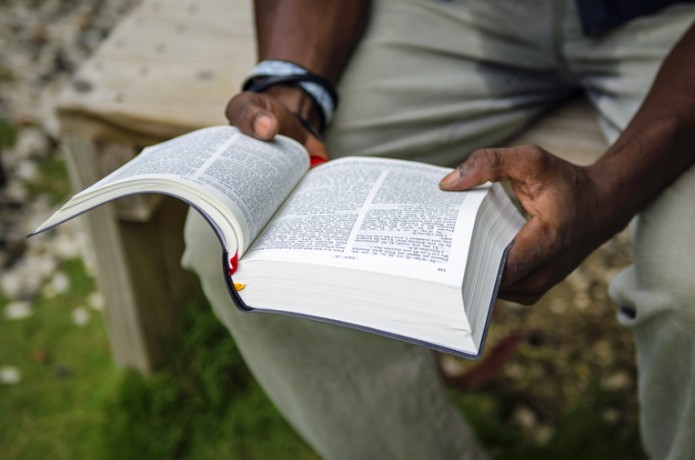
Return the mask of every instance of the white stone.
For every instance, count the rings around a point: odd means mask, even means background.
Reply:
[[[38,169],[35,163],[30,161],[21,161],[16,167],[14,173],[15,177],[27,182],[36,182],[39,175],[38,173]]]
[[[620,412],[614,408],[608,408],[602,412],[602,417],[605,421],[609,423],[614,424],[619,420],[620,416]]]
[[[445,375],[452,377],[460,375],[464,373],[465,367],[461,361],[451,356],[446,355],[442,355],[440,364],[441,368]]]
[[[582,273],[580,269],[576,269],[566,279],[566,281],[572,288],[575,292],[583,292],[588,290],[590,285],[590,281],[584,273]]]
[[[11,298],[16,298],[19,294],[21,290],[22,286],[22,282],[21,277],[16,271],[10,271],[3,274],[0,278],[0,287],[5,295]]]
[[[561,314],[566,312],[568,303],[564,297],[561,298],[553,298],[550,302],[550,309],[553,313],[557,314]]]
[[[504,374],[509,377],[515,379],[519,379],[523,378],[524,374],[524,368],[516,362],[511,362],[504,366]]]
[[[74,324],[80,327],[85,327],[90,322],[91,318],[91,313],[87,308],[83,306],[79,306],[74,309],[71,314],[72,320]]]
[[[102,311],[104,307],[105,303],[104,297],[102,293],[98,291],[94,291],[87,298],[87,303],[93,310],[98,311]]]
[[[619,371],[601,380],[602,385],[605,389],[614,391],[619,390],[624,390],[632,386],[632,379],[625,371]]]
[[[66,292],[70,287],[70,280],[67,274],[63,271],[57,271],[53,276],[51,280],[51,284],[53,288],[57,294],[62,294]]]
[[[573,299],[573,303],[575,307],[582,311],[586,310],[591,304],[591,299],[589,295],[586,291],[579,291],[574,295]]]
[[[4,366],[0,368],[0,383],[8,385],[15,385],[21,382],[22,378],[21,372],[17,367],[11,366]]]
[[[56,267],[56,263],[54,258],[48,254],[37,254],[32,252],[24,255],[24,258],[14,267],[13,271],[19,278],[19,287],[18,292],[14,295],[21,295],[26,297],[30,297],[36,294],[46,279],[51,276]]]
[[[5,306],[3,313],[5,318],[9,320],[17,320],[27,318],[33,314],[33,310],[31,302],[25,301],[16,301],[10,303]]]
[[[12,180],[10,180],[8,184],[4,190],[4,195],[11,200],[21,202],[25,202],[28,198],[28,192],[25,186],[19,182]]]
[[[523,406],[519,406],[514,412],[512,416],[513,420],[523,429],[526,431],[530,431],[534,429],[537,425],[537,418],[534,412],[527,407]]]
[[[19,157],[25,159],[40,156],[44,156],[49,149],[49,142],[45,135],[38,128],[26,128],[19,131],[16,144],[14,149]],[[20,164],[33,164],[25,161]]]
[[[81,255],[82,250],[86,244],[86,239],[81,229],[75,226],[76,222],[72,221],[64,224],[56,229],[57,234],[52,243],[52,247],[55,253],[60,259],[65,260],[77,257]]]
[[[39,275],[43,278],[47,278],[53,274],[56,270],[58,264],[55,258],[50,254],[46,253],[40,255],[36,257],[35,261],[36,265],[36,269]]]
[[[536,428],[534,434],[534,438],[535,442],[539,445],[543,445],[547,444],[552,437],[554,433],[554,429],[547,425],[541,425]]]

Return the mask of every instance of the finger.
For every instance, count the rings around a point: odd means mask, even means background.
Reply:
[[[549,238],[541,236],[533,236],[533,230],[519,234],[516,239],[508,257],[500,288],[499,297],[528,305],[536,302],[550,289],[565,278],[575,266],[574,259],[558,256],[552,245]]]
[[[310,156],[318,157],[329,161],[330,156],[327,148],[321,139],[315,136],[300,123],[296,116],[283,107],[280,108],[278,117],[279,133],[292,138],[303,144]]]
[[[537,177],[539,173],[544,170],[551,156],[548,152],[535,145],[523,145],[515,147],[479,149],[472,154],[460,165],[441,180],[440,187],[444,190],[466,190],[485,183],[489,181],[494,182],[509,180],[523,182]]]
[[[261,94],[249,92],[243,92],[233,97],[229,102],[225,112],[230,123],[238,127],[243,133],[264,141],[272,140],[278,133],[292,138],[303,144],[311,156],[316,156],[328,160],[330,156],[324,143],[303,127],[294,114],[283,104],[271,97]]]
[[[557,276],[550,267],[546,267],[533,272],[526,277],[514,284],[500,289],[498,296],[506,300],[512,300],[520,303],[527,304],[534,303],[547,293],[552,287],[562,281],[562,277]]]
[[[501,286],[504,288],[514,285],[527,276],[538,267],[548,262],[550,252],[548,245],[551,240],[548,229],[547,224],[539,218],[535,217],[529,220],[520,230],[515,237],[513,244],[509,252],[502,279]]]
[[[285,135],[305,144],[309,132],[302,127],[294,115],[282,104],[271,97],[261,94],[246,92],[233,97],[229,103],[226,112],[228,119],[244,133],[258,139],[268,141],[273,139],[278,134]]]
[[[271,140],[281,131],[278,126],[279,126],[277,119],[273,113],[261,110],[252,120],[252,129],[254,137],[263,140]]]
[[[276,116],[269,108],[267,102],[264,97],[255,93],[245,92],[236,95],[230,100],[226,107],[225,114],[230,123],[239,128],[241,132],[250,136],[263,140],[271,140],[280,130],[280,125]]]
[[[517,303],[524,305],[533,305],[539,301],[543,294],[534,292],[520,291],[513,291],[501,290],[498,294],[498,298],[500,299]]]
[[[503,299],[510,300],[527,305],[535,303],[541,298],[554,286],[563,280],[571,270],[567,267],[557,261],[550,261],[541,266],[531,272],[526,276],[512,284],[507,286],[501,287],[498,296]]]

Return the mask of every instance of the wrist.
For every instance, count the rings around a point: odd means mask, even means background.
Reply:
[[[649,125],[628,128],[603,156],[586,169],[594,183],[603,207],[609,214],[602,216],[622,228],[639,212],[645,208],[673,179],[674,175],[670,172],[669,157],[672,157],[674,134],[673,126],[668,122],[662,120]]]
[[[293,86],[300,89],[313,100],[319,121],[318,133],[322,131],[330,123],[338,102],[338,95],[335,89],[333,82],[323,76],[311,73],[305,68],[292,62],[280,60],[263,60],[256,65],[242,87],[243,91],[264,92],[273,86]],[[302,120],[303,125],[308,126],[308,123]]]
[[[302,90],[297,87],[291,86],[277,85],[266,89],[262,92],[272,97],[284,105],[291,112],[304,120],[315,130],[319,131],[321,124],[319,109],[316,105],[315,101]]]

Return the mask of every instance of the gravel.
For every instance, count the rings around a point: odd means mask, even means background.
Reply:
[[[59,155],[59,126],[55,110],[58,95],[76,69],[97,47],[122,15],[138,2],[131,0],[91,0],[87,1],[65,0],[44,0],[40,1],[0,0],[0,81],[0,120],[4,135],[0,145],[0,158],[4,180],[0,184],[0,213],[0,291],[6,297],[26,302],[36,297],[41,287],[52,278],[61,261],[80,256],[86,246],[85,235],[78,223],[69,223],[39,238],[25,239],[27,235],[56,208],[55,197],[47,193],[36,194],[33,190],[42,185],[43,177],[37,165],[42,161]],[[61,292],[60,281],[54,279],[53,290]]]

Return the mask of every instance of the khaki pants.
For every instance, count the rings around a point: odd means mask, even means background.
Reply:
[[[538,115],[582,87],[596,108],[606,135],[613,141],[635,113],[667,52],[695,18],[695,4],[678,4],[651,16],[639,18],[600,38],[582,37],[573,0],[494,1],[376,0],[370,26],[340,85],[342,104],[326,140],[333,155],[381,155],[455,166],[477,147],[498,145]],[[241,315],[230,301],[219,266],[220,248],[206,223],[193,212],[187,221],[185,265],[196,271],[219,319],[231,330],[248,364],[274,403],[308,442],[325,458],[376,458],[441,459],[486,457],[461,415],[446,399],[428,350],[355,331],[314,322],[271,315]],[[691,168],[635,219],[631,227],[636,263],[615,278],[610,291],[618,306],[618,320],[634,331],[636,338],[643,439],[648,453],[657,460],[695,457],[695,205],[695,168]]]

